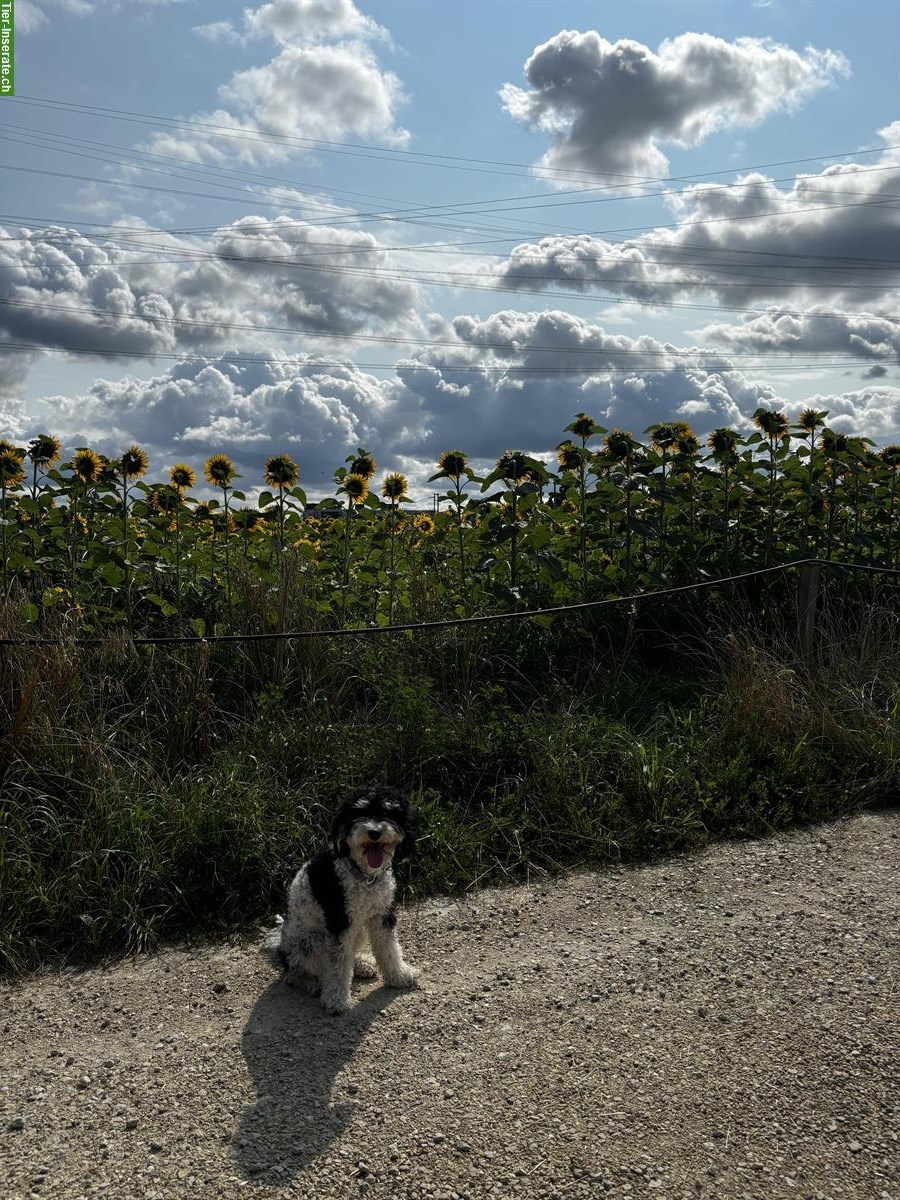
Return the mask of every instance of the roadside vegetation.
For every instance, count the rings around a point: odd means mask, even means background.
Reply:
[[[266,462],[263,494],[251,506],[227,455],[213,455],[202,467],[212,499],[193,499],[200,467],[178,464],[165,482],[147,482],[148,457],[134,446],[113,463],[85,447],[64,464],[50,434],[21,447],[0,443],[0,637],[35,643],[2,647],[0,678],[0,970],[15,973],[63,955],[78,959],[144,949],[167,937],[235,932],[277,910],[287,878],[323,836],[338,798],[369,779],[389,780],[408,790],[423,810],[426,837],[404,887],[411,897],[684,849],[719,835],[751,835],[897,800],[900,777],[900,584],[891,574],[824,569],[813,647],[797,648],[796,573],[785,572],[698,592],[557,616],[407,633],[372,633],[384,625],[533,609],[694,583],[804,558],[896,569],[900,450],[831,432],[825,414],[809,410],[793,428],[780,414],[760,410],[754,435],[715,430],[705,448],[683,423],[653,426],[641,441],[577,415],[551,463],[511,449],[481,478],[459,449],[442,454],[433,479],[444,495],[439,512],[413,512],[400,474],[377,481],[377,465],[362,447],[336,472],[334,497],[308,507],[292,456],[277,453]],[[305,640],[211,641],[208,635],[288,632],[315,633]],[[135,638],[183,635],[205,639],[185,644],[135,644]]]

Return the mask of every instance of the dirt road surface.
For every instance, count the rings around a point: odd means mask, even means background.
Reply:
[[[173,950],[111,968],[39,975],[0,992],[0,1197],[7,1200],[107,1197],[125,1200],[397,1197],[401,1200],[508,1197],[722,1200],[900,1200],[900,941],[900,812],[873,814],[760,842],[720,844],[689,856],[635,869],[612,869],[409,907],[398,926],[409,960],[423,968],[423,990],[398,993],[361,981],[350,1015],[328,1018],[313,999],[290,989],[252,946]]]

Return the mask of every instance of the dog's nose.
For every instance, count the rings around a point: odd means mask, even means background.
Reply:
[[[368,832],[368,836],[371,841],[376,842],[380,840],[381,834],[381,829],[371,830],[371,828]]]

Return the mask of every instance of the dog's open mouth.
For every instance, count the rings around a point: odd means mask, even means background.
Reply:
[[[365,850],[365,856],[368,866],[373,870],[378,870],[383,866],[384,860],[384,852],[382,847],[377,844],[369,844]]]

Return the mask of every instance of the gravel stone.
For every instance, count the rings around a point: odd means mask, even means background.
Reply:
[[[647,866],[578,873],[552,881],[424,902],[399,914],[407,958],[423,969],[420,991],[389,991],[375,981],[358,981],[349,1014],[327,1017],[315,1000],[287,987],[252,944],[170,950],[98,970],[46,972],[0,989],[0,1198],[144,1200],[324,1199],[363,1195],[369,1200],[597,1200],[900,1200],[900,1026],[896,1019],[896,978],[900,952],[900,813],[887,811],[756,842],[726,843]]]

